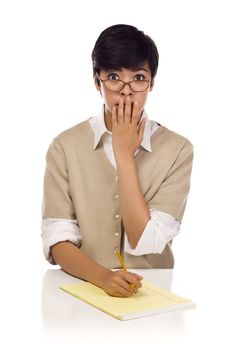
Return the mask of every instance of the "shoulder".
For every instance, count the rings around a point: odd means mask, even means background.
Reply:
[[[160,126],[157,131],[159,131],[160,135],[160,138],[166,143],[171,145],[172,146],[178,146],[182,148],[184,147],[191,150],[193,149],[193,145],[191,141],[186,137],[183,135],[179,134],[179,133],[174,131],[163,125],[160,125]]]
[[[57,143],[60,144],[65,147],[70,144],[73,144],[73,142],[82,141],[80,140],[84,138],[87,136],[87,132],[91,129],[88,126],[90,117],[81,122],[74,125],[62,131],[56,135],[55,135],[53,139],[53,143]]]

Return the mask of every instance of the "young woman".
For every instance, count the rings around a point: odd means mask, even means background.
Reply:
[[[45,257],[53,264],[58,264],[68,273],[97,285],[111,295],[125,297],[137,292],[141,285],[142,276],[123,270],[111,271],[121,267],[113,249],[118,248],[128,268],[173,268],[174,262],[171,246],[172,239],[180,232],[180,226],[184,213],[189,191],[193,157],[193,146],[189,140],[155,121],[148,118],[145,109],[147,97],[153,87],[158,65],[159,55],[154,41],[142,31],[130,25],[113,25],[102,32],[96,41],[92,54],[94,85],[103,98],[103,105],[99,114],[83,121],[62,132],[54,138],[47,151],[42,210],[42,238]]]

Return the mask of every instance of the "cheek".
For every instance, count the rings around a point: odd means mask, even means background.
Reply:
[[[145,103],[146,99],[147,100],[148,93],[145,93],[143,94],[139,97],[140,101],[142,104]]]
[[[136,99],[139,105],[140,109],[143,109],[147,99],[147,94],[143,94],[145,95],[138,96],[137,99]]]
[[[102,91],[102,97],[104,100],[104,102],[107,108],[111,111],[114,105],[115,106],[119,101],[119,97],[115,94],[110,92]]]

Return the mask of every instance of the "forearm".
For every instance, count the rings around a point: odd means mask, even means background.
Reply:
[[[110,270],[96,263],[92,260],[76,246],[73,243],[65,241],[66,242],[60,242],[56,244],[51,247],[51,254],[56,264],[60,265],[64,271],[76,277],[83,279],[92,283],[102,288],[103,281],[106,276]]]
[[[128,236],[128,239],[132,248],[135,248],[147,223],[150,219],[150,214],[148,206],[143,196],[141,189],[140,183],[137,172],[135,161],[133,156],[127,156],[117,159],[117,169],[119,186],[120,204],[120,208],[124,227],[126,232]]]

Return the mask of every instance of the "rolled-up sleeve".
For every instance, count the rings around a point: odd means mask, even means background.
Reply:
[[[41,224],[41,233],[43,248],[44,256],[50,263],[54,265],[56,264],[51,256],[50,251],[51,246],[59,242],[64,241],[69,241],[77,245],[77,246],[81,246],[82,237],[81,237],[78,225],[77,224],[77,220],[69,219],[65,219],[45,218],[47,219],[42,219]]]
[[[174,217],[169,214],[159,211],[154,208],[150,208],[150,219],[147,224],[141,236],[135,249],[132,249],[127,237],[127,235],[125,232],[125,251],[130,254],[138,256],[140,255],[157,253],[161,254],[165,247],[167,243],[171,241],[174,237],[180,233],[180,223]]]

